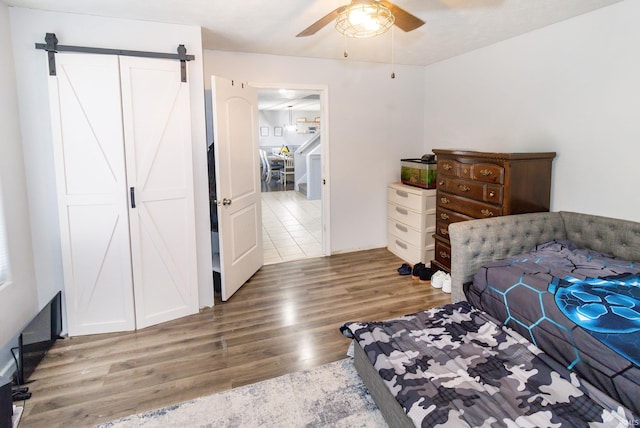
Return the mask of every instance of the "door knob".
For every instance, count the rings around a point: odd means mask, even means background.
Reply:
[[[232,202],[233,201],[227,198],[223,198],[222,201],[215,199],[213,202],[217,205],[225,205],[223,206],[231,205]]]

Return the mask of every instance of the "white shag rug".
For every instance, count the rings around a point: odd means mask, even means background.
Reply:
[[[257,383],[243,386],[227,391],[147,412],[118,419],[98,426],[100,428],[155,427],[200,427],[204,428],[225,427],[388,427],[353,366],[353,361],[349,358],[312,369],[294,373]]]

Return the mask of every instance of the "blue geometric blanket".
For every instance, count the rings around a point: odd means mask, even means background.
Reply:
[[[617,259],[609,255],[578,247],[570,241],[562,240],[539,245],[529,253],[486,264],[476,274],[466,293],[469,302],[518,332],[565,367],[636,413],[640,412],[640,262]]]

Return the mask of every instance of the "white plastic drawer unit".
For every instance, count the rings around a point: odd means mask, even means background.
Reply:
[[[388,202],[416,211],[421,213],[429,209],[433,209],[435,212],[436,204],[436,189],[431,189],[427,190],[396,183],[388,185]]]
[[[388,219],[392,219],[404,224],[416,230],[421,233],[428,228],[435,228],[435,208],[428,213],[415,211],[392,203],[388,203],[387,206],[388,207],[387,212]]]
[[[388,219],[387,224],[387,232],[389,237],[393,236],[411,245],[421,248],[433,245],[433,235],[435,232],[435,226],[426,228],[423,233],[405,224],[393,219]]]
[[[424,189],[413,187],[398,183],[388,185],[387,226],[388,249],[396,255],[410,263],[416,263],[421,261],[427,263],[431,260],[434,250],[434,243],[433,234],[435,233],[436,189]]]
[[[420,248],[409,244],[401,239],[391,236],[388,245],[388,250],[407,262],[414,264],[420,261],[424,262],[425,264],[429,264],[430,260],[434,257],[434,243],[427,247]]]

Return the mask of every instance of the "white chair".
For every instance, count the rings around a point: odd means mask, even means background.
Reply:
[[[270,169],[268,159],[265,150],[261,149],[260,148],[259,152],[262,170],[261,176],[262,180],[266,180],[268,174]]]
[[[289,154],[285,155],[283,168],[280,171],[280,179],[283,187],[286,188],[287,176],[295,176],[294,165],[294,158],[293,154]]]
[[[262,174],[263,179],[266,183],[270,183],[271,180],[274,174],[278,174],[278,173],[281,168],[279,165],[273,164],[269,160],[265,150],[259,149],[263,169]]]

